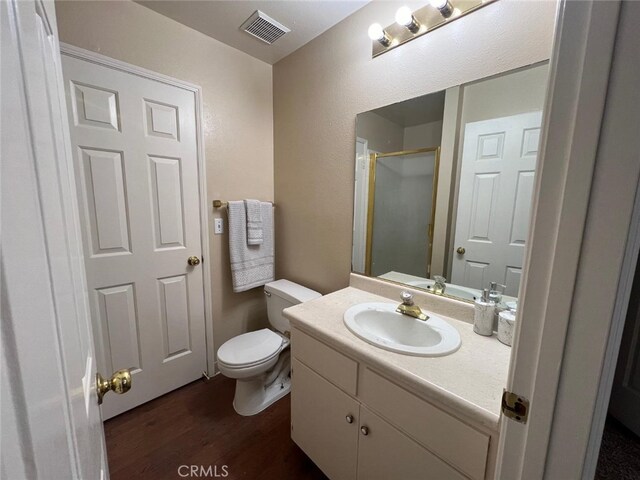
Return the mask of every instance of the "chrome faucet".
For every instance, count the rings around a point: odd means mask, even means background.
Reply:
[[[432,289],[433,293],[440,295],[444,294],[446,289],[446,285],[445,283],[446,279],[442,276],[437,275],[433,277],[434,281],[434,283]]]
[[[416,318],[423,321],[427,321],[429,318],[426,314],[421,311],[420,307],[414,304],[413,300],[413,296],[409,291],[404,291],[401,293],[402,303],[397,307],[396,312]]]

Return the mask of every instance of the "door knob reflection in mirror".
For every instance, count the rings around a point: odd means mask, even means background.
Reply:
[[[111,378],[105,380],[98,372],[96,375],[96,389],[98,397],[98,405],[102,404],[104,395],[109,391],[112,391],[119,394],[123,394],[129,391],[131,387],[131,378],[130,369],[121,369],[112,374]]]
[[[463,247],[458,247],[456,251],[458,254],[463,255],[466,253],[466,249]]]
[[[190,256],[187,261],[190,266],[196,266],[200,264],[200,258],[196,256]]]

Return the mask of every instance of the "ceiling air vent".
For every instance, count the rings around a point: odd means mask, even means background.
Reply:
[[[241,26],[240,28],[250,34],[268,44],[271,44],[290,31],[289,29],[257,9]]]

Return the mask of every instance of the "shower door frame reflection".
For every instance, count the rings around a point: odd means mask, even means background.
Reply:
[[[381,158],[395,157],[399,157],[424,153],[434,153],[435,157],[433,181],[431,214],[426,234],[428,243],[427,250],[426,273],[426,277],[429,278],[431,273],[431,264],[433,244],[433,234],[436,206],[440,156],[440,152],[441,146],[430,147],[386,153],[370,153],[369,172],[368,199],[367,216],[366,248],[365,261],[365,275],[372,276],[373,239],[374,217],[375,193],[376,171],[377,160]]]

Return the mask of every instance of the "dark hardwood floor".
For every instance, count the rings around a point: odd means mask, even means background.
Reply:
[[[233,410],[232,403],[236,381],[218,375],[208,382],[197,381],[105,422],[105,431],[111,480],[197,478],[180,476],[178,469],[183,465],[207,468],[211,465],[211,479],[216,466],[219,478],[223,478],[223,465],[227,465],[228,479],[259,479],[326,480],[325,476],[290,439],[290,396],[286,396],[260,414],[243,418]],[[189,470],[184,467],[179,472],[184,475]]]

